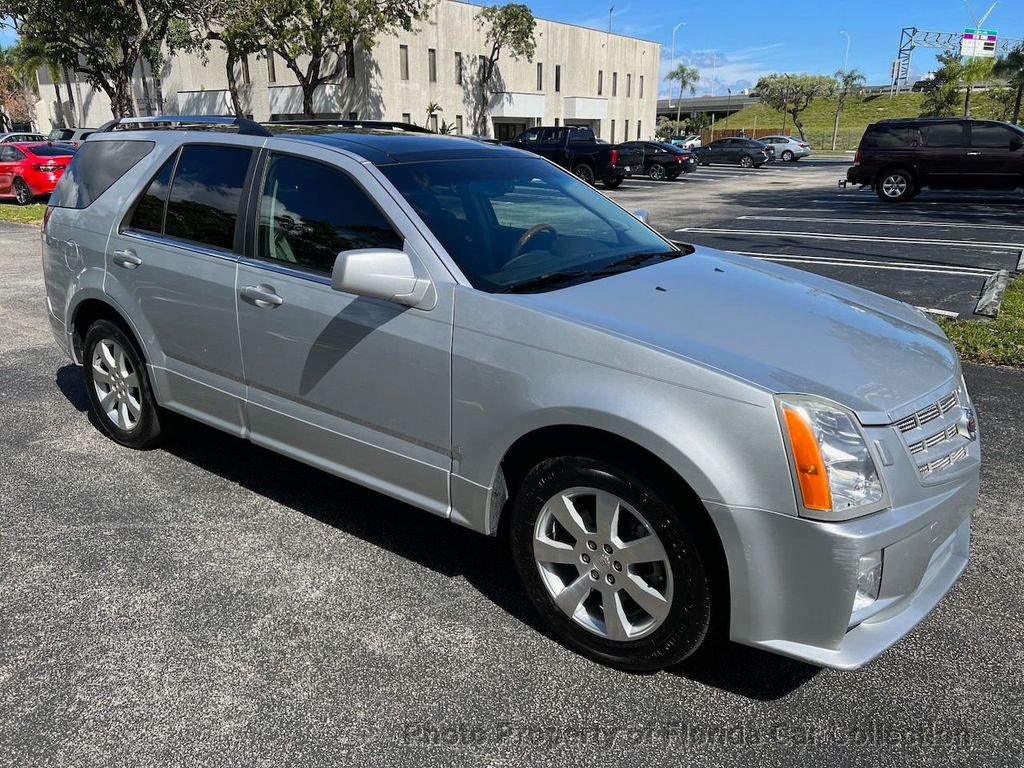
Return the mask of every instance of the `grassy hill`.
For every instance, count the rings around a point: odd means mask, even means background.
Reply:
[[[924,93],[902,93],[892,98],[887,95],[851,96],[848,100],[841,118],[837,144],[839,150],[856,149],[867,125],[882,119],[920,116],[923,109]],[[791,118],[763,104],[757,104],[746,108],[715,124],[715,131],[737,131],[742,128],[749,133],[756,129],[762,136],[764,129],[782,133],[784,125],[786,134],[798,135]],[[835,99],[824,99],[813,102],[801,116],[809,142],[817,149],[830,149],[835,111]],[[972,102],[972,112],[976,118],[995,117],[994,106],[988,93],[982,92],[974,95]]]

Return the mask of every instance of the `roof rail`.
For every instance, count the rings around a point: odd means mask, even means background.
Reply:
[[[288,119],[265,122],[261,125],[275,127],[298,126],[335,126],[344,128],[367,129],[375,129],[410,132],[415,133],[434,133],[430,129],[410,123],[395,121],[374,120],[332,119],[316,118],[312,119]]]
[[[223,116],[193,115],[163,115],[161,116],[129,117],[112,120],[101,126],[96,132],[108,132],[120,129],[124,130],[131,126],[136,126],[141,129],[186,130],[194,126],[219,125],[236,126],[239,134],[266,137],[274,135],[257,122],[246,118]]]

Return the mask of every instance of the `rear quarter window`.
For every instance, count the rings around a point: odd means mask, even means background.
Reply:
[[[51,196],[50,203],[51,207],[82,209],[89,206],[126,173],[153,150],[155,143],[150,141],[114,140],[91,142],[83,145],[78,149]]]
[[[917,131],[905,126],[876,125],[869,128],[864,137],[862,148],[867,149],[887,149],[906,148],[917,145],[919,141],[914,141],[914,137],[918,135]]]

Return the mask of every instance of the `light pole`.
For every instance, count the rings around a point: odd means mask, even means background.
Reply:
[[[675,54],[675,39],[677,30],[687,24],[683,21],[674,26],[672,32],[671,55],[671,67],[670,72],[675,70],[676,61]],[[670,85],[669,104],[670,109],[672,106],[672,93]]]
[[[845,54],[843,71],[846,72],[848,68],[848,64],[849,56],[850,49],[851,37],[848,32],[844,31],[840,31],[840,34],[846,36],[846,50]]]

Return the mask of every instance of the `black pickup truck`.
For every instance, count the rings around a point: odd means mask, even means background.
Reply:
[[[544,157],[569,170],[590,184],[600,181],[607,188],[617,188],[626,176],[634,172],[644,173],[644,152],[598,142],[590,128],[566,126],[552,127],[538,126],[526,130],[507,144],[511,146],[529,151]]]

